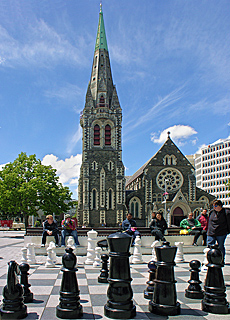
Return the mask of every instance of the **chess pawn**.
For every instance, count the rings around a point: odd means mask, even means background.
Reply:
[[[175,262],[178,263],[184,262],[183,246],[185,244],[182,242],[175,242],[175,246],[177,247],[177,251],[175,259]]]
[[[144,291],[144,298],[147,299],[151,300],[153,299],[154,285],[154,281],[156,273],[157,266],[156,265],[155,261],[150,261],[148,264],[149,271],[148,269],[149,275],[149,280],[146,282],[148,286],[147,287]]]
[[[132,301],[133,293],[131,286],[131,280],[129,260],[130,255],[129,250],[132,239],[132,237],[125,233],[118,232],[108,236],[107,240],[109,245],[110,251],[109,255],[110,259],[109,277],[108,279],[109,285],[107,293],[108,300],[104,308],[104,316],[115,319],[127,319],[132,318],[136,316],[136,308]]]
[[[19,265],[19,268],[21,272],[21,285],[22,285],[24,290],[23,295],[24,299],[24,303],[28,303],[33,302],[33,294],[29,289],[31,285],[28,282],[28,272],[30,268],[30,267],[27,263],[23,263]]]
[[[77,248],[75,244],[74,237],[73,236],[69,236],[69,238],[67,240],[67,246],[68,248],[72,248],[73,250],[73,252],[76,256],[77,254]]]
[[[214,244],[208,252],[207,255],[208,264],[207,265],[208,269],[205,281],[204,290],[205,288],[204,297],[202,303],[202,311],[217,314],[226,314],[230,313],[229,305],[226,299],[226,292],[225,294],[226,289],[224,281],[222,269],[223,265],[223,255],[218,246]]]
[[[63,319],[77,319],[83,316],[83,311],[82,306],[80,303],[79,289],[76,274],[77,268],[75,267],[76,263],[76,257],[73,252],[73,248],[65,248],[66,253],[62,257],[63,268],[61,270],[63,274],[60,291],[60,299],[59,297],[60,302],[56,309],[56,316]]]
[[[52,249],[51,254],[51,258],[54,264],[55,264],[57,260],[56,253],[56,246],[54,242],[52,240],[49,245],[50,248]]]
[[[88,240],[87,254],[87,258],[85,262],[85,264],[89,265],[93,265],[95,257],[96,240],[97,236],[98,233],[94,230],[92,230],[87,232],[88,237],[87,241]]]
[[[27,262],[29,265],[33,265],[36,264],[35,251],[35,244],[33,243],[29,243],[31,244],[27,244]]]
[[[135,264],[139,264],[144,263],[143,261],[141,249],[141,240],[140,236],[137,236],[135,240],[134,250],[133,252],[132,263]]]
[[[199,280],[200,265],[201,265],[199,261],[197,260],[192,260],[190,263],[190,265],[191,269],[189,271],[191,272],[191,276],[189,281],[188,282],[189,284],[188,289],[185,290],[185,297],[192,299],[202,299],[203,297],[203,289],[202,291],[200,284],[203,282]]]
[[[28,306],[24,305],[23,298],[23,288],[21,284],[19,284],[18,280],[18,276],[20,272],[19,267],[19,265],[14,261],[10,261],[8,264],[7,285],[3,288],[3,303],[0,310],[0,319],[2,320],[9,319],[13,320],[18,319],[22,319],[26,317],[27,315],[27,307]]]
[[[98,278],[98,282],[101,283],[108,283],[108,262],[109,256],[106,254],[102,254],[101,257],[102,269],[100,271],[100,276]]]
[[[158,246],[160,246],[161,245],[159,241],[157,240],[153,242],[151,246],[152,248],[152,261],[156,261],[157,260],[156,255],[155,247]]]
[[[47,250],[47,258],[45,266],[46,268],[50,268],[55,267],[55,265],[52,259],[52,251],[53,251],[51,247],[48,247]]]
[[[210,248],[208,247],[203,250],[204,255],[204,259],[202,263],[201,272],[207,272],[208,268],[207,266],[208,262],[207,257],[207,253],[209,252]]]
[[[157,264],[156,278],[154,281],[155,285],[154,289],[153,300],[149,302],[149,311],[153,313],[166,316],[171,315],[176,315],[180,314],[180,304],[177,300],[176,289],[175,285],[176,281],[175,280],[174,269],[175,263],[174,261],[176,253],[177,247],[175,246],[170,247],[169,242],[165,241],[162,246],[155,247],[156,251],[157,260],[156,264]]]
[[[22,256],[21,259],[21,263],[27,263],[27,248],[21,248],[21,252]]]
[[[95,250],[95,255],[96,255],[94,260],[93,267],[94,267],[96,268],[101,266],[100,259],[100,255],[102,250],[101,247],[96,247]]]

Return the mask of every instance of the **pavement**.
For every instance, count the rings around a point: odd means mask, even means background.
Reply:
[[[151,259],[151,255],[143,255],[144,264],[130,264],[132,280],[131,284],[133,291],[133,301],[136,306],[137,314],[134,319],[184,319],[188,320],[193,319],[207,319],[211,320],[226,319],[230,319],[230,315],[219,315],[208,313],[201,311],[201,300],[189,299],[185,297],[184,292],[188,285],[187,281],[190,279],[189,264],[191,260],[196,259],[203,262],[203,254],[192,253],[194,254],[185,254],[185,262],[177,264],[174,269],[177,282],[176,287],[178,301],[181,305],[181,315],[165,317],[153,314],[148,311],[149,300],[144,299],[143,292],[147,287],[146,282],[149,276],[147,264]],[[28,311],[28,315],[26,319],[34,319],[49,320],[58,319],[56,316],[56,307],[59,302],[59,294],[62,277],[62,269],[61,257],[57,257],[57,265],[53,268],[45,268],[46,256],[36,256],[36,264],[31,266],[29,272],[29,282],[31,285],[30,291],[34,293],[34,299],[33,303],[27,304]],[[85,256],[78,256],[78,267],[77,276],[80,293],[80,299],[83,310],[83,315],[82,319],[110,319],[104,316],[104,306],[107,301],[107,292],[108,284],[102,284],[97,282],[98,275],[100,274],[100,268],[93,268],[93,266],[84,264]],[[7,270],[9,261],[14,260],[20,264],[21,256],[21,250],[24,246],[24,231],[0,231],[0,299],[2,302],[2,291],[6,283]],[[226,264],[223,269],[226,288],[227,300],[230,301],[230,236],[227,237],[226,244]],[[203,287],[206,273],[200,272],[200,279]]]

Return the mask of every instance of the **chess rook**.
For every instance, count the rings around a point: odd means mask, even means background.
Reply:
[[[180,314],[180,304],[177,300],[176,289],[175,285],[176,281],[175,280],[174,269],[175,263],[174,261],[176,253],[177,247],[175,246],[170,247],[169,242],[163,242],[163,245],[159,247],[155,247],[157,259],[156,265],[157,264],[156,278],[154,281],[155,285],[154,289],[153,300],[149,302],[149,311],[153,313],[166,316],[171,315],[176,315]]]
[[[33,302],[33,294],[29,289],[31,285],[28,282],[28,272],[30,268],[30,267],[27,263],[23,263],[19,265],[19,267],[21,274],[21,285],[22,285],[24,290],[23,294],[24,300],[25,303],[29,303]]]
[[[208,252],[207,255],[208,264],[207,265],[208,269],[205,281],[204,289],[205,289],[204,295],[204,299],[202,301],[202,310],[210,313],[219,314],[226,314],[230,313],[229,305],[226,299],[226,295],[225,291],[226,289],[225,285],[222,271],[223,263],[223,255],[218,246],[214,244]]]
[[[108,262],[109,256],[106,254],[102,254],[101,257],[102,269],[100,271],[100,276],[98,278],[98,282],[101,283],[108,283]]]
[[[97,231],[93,230],[87,232],[88,237],[87,242],[88,240],[87,254],[87,258],[85,262],[85,264],[89,265],[93,265],[94,261],[96,254],[95,256],[95,252],[97,237]]]
[[[156,265],[155,261],[151,261],[148,263],[149,273],[149,280],[145,283],[147,283],[147,287],[144,291],[144,298],[147,299],[151,300],[153,299],[154,285],[154,281],[156,273],[157,266]]]
[[[191,268],[189,271],[191,272],[191,276],[189,281],[188,282],[189,284],[188,289],[185,290],[185,295],[187,298],[194,299],[202,299],[203,297],[203,291],[200,285],[203,282],[199,280],[199,275],[200,269],[199,269],[201,265],[199,261],[197,260],[193,260],[190,262],[190,266]]]
[[[105,316],[115,319],[127,319],[132,318],[136,316],[136,308],[132,300],[133,292],[131,286],[131,281],[129,259],[130,255],[129,250],[132,239],[132,237],[125,233],[118,232],[108,236],[108,240],[110,251],[109,255],[110,259],[109,277],[108,279],[109,285],[107,293],[108,300],[106,305],[104,307],[104,312]]]
[[[82,307],[80,303],[79,289],[76,274],[77,268],[75,268],[76,262],[76,257],[73,252],[73,248],[65,248],[66,253],[62,257],[63,268],[61,270],[63,273],[62,281],[60,291],[60,299],[59,297],[60,302],[56,309],[56,316],[63,319],[76,319],[82,317],[83,313]]]
[[[13,320],[18,319],[22,319],[26,317],[27,315],[27,306],[24,305],[23,298],[23,288],[21,284],[19,284],[18,280],[18,276],[20,272],[19,267],[19,265],[14,261],[10,261],[8,264],[7,284],[4,288],[3,291],[3,304],[0,310],[0,320],[9,319]]]

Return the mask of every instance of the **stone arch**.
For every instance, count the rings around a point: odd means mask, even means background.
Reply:
[[[141,200],[137,197],[135,196],[131,198],[129,202],[129,210],[132,214],[134,219],[135,218],[139,218],[140,220],[141,216],[141,211],[142,207],[141,204]]]
[[[171,209],[171,224],[174,225],[178,226],[180,225],[180,221],[184,219],[188,214],[191,210],[189,206],[186,203],[182,202],[178,202],[174,204]]]

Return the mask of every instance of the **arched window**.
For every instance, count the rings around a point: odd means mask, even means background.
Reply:
[[[108,209],[112,209],[112,191],[110,188],[108,198],[109,198],[108,201]]]
[[[134,218],[134,202],[132,202],[131,205],[131,212]]]
[[[105,127],[105,145],[111,145],[111,129],[110,125],[107,124]]]
[[[103,95],[100,97],[99,104],[99,106],[102,107],[106,106],[105,105],[105,99]]]
[[[135,205],[136,209],[135,207],[135,213],[136,217],[139,217],[139,204],[137,201]]]
[[[96,190],[94,189],[92,193],[92,209],[96,209]]]
[[[134,218],[140,218],[141,209],[141,205],[140,200],[136,197],[135,197],[131,199],[130,208],[130,210]]]
[[[99,125],[96,124],[94,127],[94,145],[100,145],[100,129]]]

